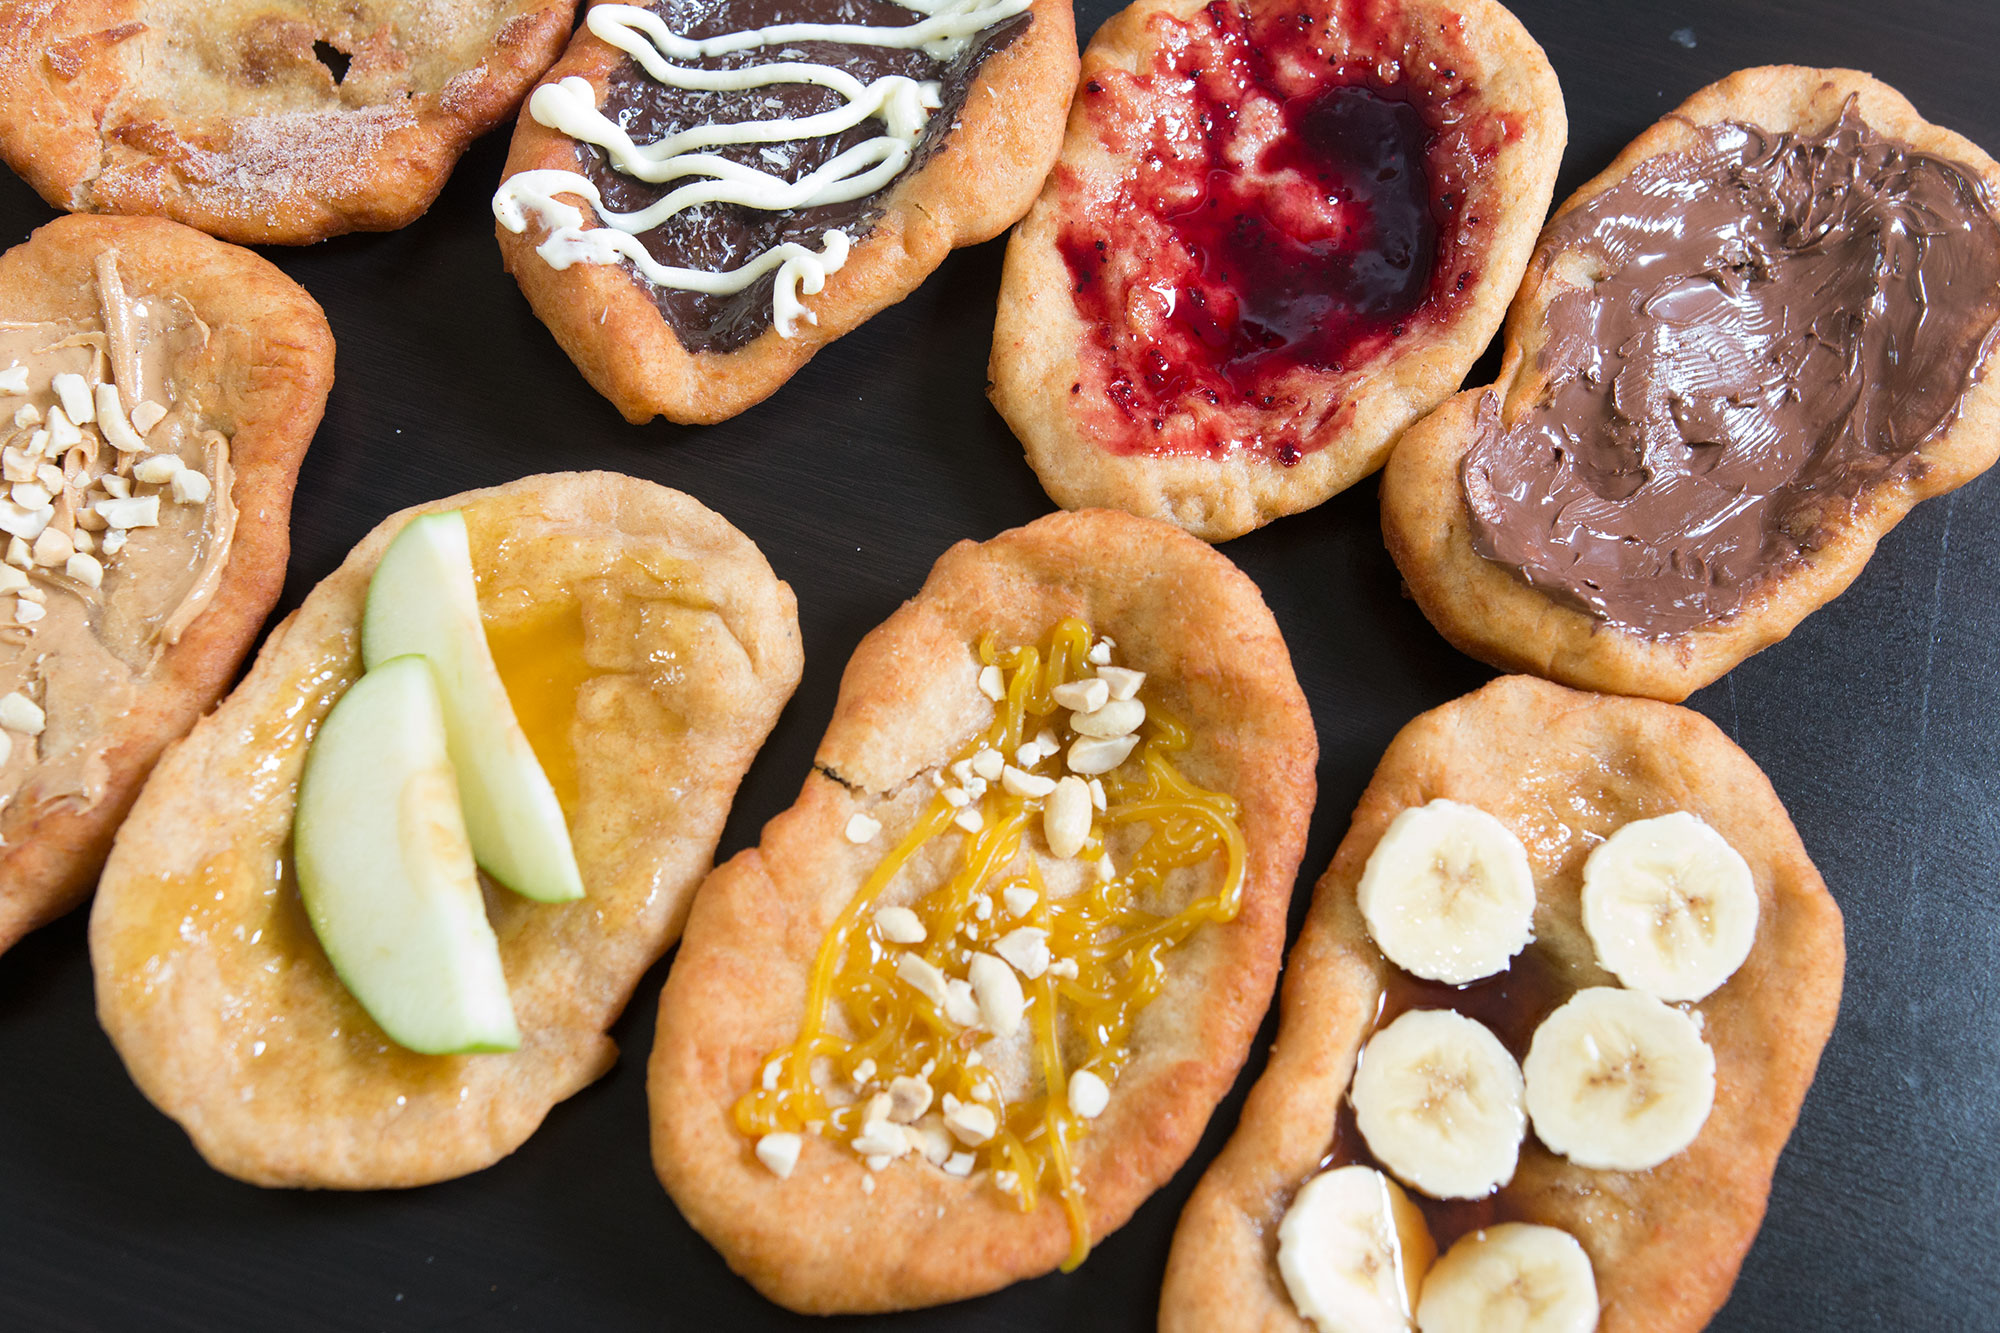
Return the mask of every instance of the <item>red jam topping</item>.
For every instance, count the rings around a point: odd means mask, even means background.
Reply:
[[[1324,442],[1357,378],[1399,338],[1450,313],[1475,275],[1483,229],[1465,210],[1467,193],[1497,146],[1496,128],[1469,113],[1473,91],[1455,70],[1455,25],[1431,26],[1419,43],[1398,6],[1343,0],[1331,14],[1300,10],[1258,16],[1217,0],[1191,20],[1152,19],[1158,54],[1146,73],[1105,72],[1085,85],[1086,107],[1104,147],[1140,162],[1138,173],[1102,183],[1088,170],[1062,170],[1066,224],[1059,238],[1079,312],[1093,328],[1071,394],[1084,430],[1113,452],[1222,455],[1241,446],[1289,467]]]

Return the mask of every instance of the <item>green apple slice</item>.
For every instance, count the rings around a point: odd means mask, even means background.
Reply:
[[[531,899],[556,903],[583,897],[584,889],[559,800],[518,721],[489,649],[480,615],[464,518],[459,511],[416,517],[391,542],[371,580],[363,618],[362,653],[367,668],[405,654],[421,654],[433,664],[444,711],[446,735],[474,857],[494,880]]]
[[[487,918],[449,756],[439,691],[428,659],[413,655],[390,660],[363,675],[331,709],[307,753],[294,820],[294,861],[301,897],[316,934],[341,981],[391,1039],[422,1054],[515,1050],[521,1043],[494,934]]]

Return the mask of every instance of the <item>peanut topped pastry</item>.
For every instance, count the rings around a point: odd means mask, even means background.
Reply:
[[[291,496],[300,460],[317,427],[332,378],[333,342],[321,310],[304,291],[259,257],[172,223],[148,219],[61,218],[0,258],[0,690],[0,950],[86,895],[120,822],[160,751],[195,722],[223,691],[279,594],[286,564]]]
[[[218,1170],[259,1185],[381,1189],[441,1181],[485,1167],[519,1146],[555,1104],[604,1074],[617,1054],[607,1032],[643,973],[677,937],[743,775],[797,681],[802,659],[792,597],[748,538],[687,496],[631,477],[598,473],[536,476],[389,517],[273,632],[246,680],[164,760],[120,832],[93,910],[90,937],[99,1016],[136,1083]]]
[[[1227,560],[1169,526],[1102,510],[1053,517],[946,554],[919,595],[859,645],[801,800],[704,886],[664,995],[650,1077],[656,1169],[681,1210],[762,1293],[801,1312],[876,1311],[953,1301],[1081,1261],[1184,1161],[1243,1058],[1269,995],[1312,796],[1316,743],[1282,640],[1254,588]]]
[[[631,421],[718,422],[773,393],[820,348],[915,289],[952,248],[996,236],[1027,208],[1055,154],[1076,60],[1070,0],[656,0],[649,4],[594,3],[568,52],[524,110],[494,208],[506,267],[586,378]]]
[[[1852,71],[1776,67],[1742,71],[1694,95],[1569,201],[1546,230],[1509,325],[1506,362],[1496,386],[1462,394],[1407,433],[1383,481],[1384,534],[1415,598],[1447,638],[1476,657],[1579,685],[1678,700],[1784,635],[1856,578],[1878,540],[1918,501],[1964,484],[2000,458],[2000,392],[1987,380],[2000,326],[2000,166],[1963,138],[1925,122],[1895,90]]]
[[[1544,54],[1510,12],[1490,0],[1400,0],[1363,6],[1320,0],[1138,0],[1091,40],[1059,165],[1009,246],[991,363],[992,397],[1052,497],[1067,508],[1100,503],[1170,520],[1209,540],[1225,540],[1324,500],[1380,467],[1400,430],[1454,391],[1499,324],[1546,212],[1567,130],[1560,89]]]
[[[575,13],[574,0],[240,0],[44,0],[0,6],[0,155],[51,204],[71,211],[161,215],[236,242],[302,244],[352,230],[389,230],[407,225],[427,209],[468,144],[506,117],[562,47]]]
[[[1234,1136],[1197,1187],[1178,1228],[1161,1303],[1162,1333],[1303,1330],[1325,1333],[1695,1333],[1720,1308],[1760,1224],[1776,1161],[1795,1122],[1838,1008],[1844,957],[1841,917],[1763,773],[1704,717],[1660,702],[1582,694],[1530,678],[1511,676],[1413,720],[1390,745],[1317,892],[1287,972],[1278,1039]]]

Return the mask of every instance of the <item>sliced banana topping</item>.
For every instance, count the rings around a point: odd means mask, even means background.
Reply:
[[[1463,1236],[1431,1270],[1422,1287],[1416,1318],[1421,1333],[1589,1333],[1597,1327],[1599,1306],[1592,1265],[1576,1238],[1555,1227],[1509,1222]]]
[[[1278,1228],[1278,1267],[1296,1309],[1320,1333],[1408,1333],[1421,1285],[1436,1248],[1419,1210],[1395,1183],[1373,1168],[1355,1165],[1336,1168],[1313,1178],[1299,1191]]]
[[[1498,973],[1530,940],[1536,892],[1528,857],[1518,837],[1495,817],[1476,807],[1443,798],[1398,813],[1371,855],[1357,890],[1358,906],[1377,945],[1394,964],[1420,977],[1456,986]]]
[[[1690,812],[1677,812],[1625,825],[1594,850],[1584,864],[1583,921],[1602,965],[1628,987],[1667,1001],[1699,1001],[1725,982],[1747,959],[1756,932],[1759,903],[1749,864],[1717,831]]]
[[[1648,1170],[1685,1149],[1699,1133],[1711,1110],[1715,1091],[1715,1060],[1690,1016],[1640,992],[1608,987],[1581,990],[1545,1020],[1534,1035],[1524,1066],[1527,1105],[1536,1133],[1549,1148],[1586,1167],[1611,1170]]]
[[[1435,1198],[1482,1198],[1512,1179],[1525,1129],[1522,1070],[1493,1033],[1479,1022],[1447,1010],[1414,1010],[1402,1015],[1375,1034],[1363,1050],[1350,1093],[1359,1128],[1372,1154],[1402,1181]]]

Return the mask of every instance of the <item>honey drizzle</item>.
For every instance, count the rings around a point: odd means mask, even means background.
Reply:
[[[926,1077],[938,1099],[947,1094],[999,1110],[995,1137],[973,1151],[977,1167],[1013,1174],[1010,1192],[1023,1211],[1033,1210],[1043,1188],[1053,1188],[1067,1216],[1073,1241],[1063,1271],[1073,1270],[1087,1256],[1092,1238],[1071,1151],[1086,1126],[1067,1106],[1068,1076],[1086,1068],[1112,1086],[1128,1059],[1131,1028],[1167,980],[1166,956],[1204,923],[1232,921],[1239,912],[1247,855],[1235,799],[1188,781],[1170,757],[1189,744],[1184,727],[1150,707],[1137,754],[1101,779],[1107,800],[1078,859],[1096,861],[1112,829],[1143,827],[1146,835],[1121,872],[1051,901],[1034,856],[1022,857],[1022,836],[1040,812],[1041,800],[1010,795],[993,782],[978,805],[984,825],[964,838],[962,864],[945,883],[911,905],[927,931],[915,953],[950,975],[978,897],[998,898],[1011,886],[1035,890],[1034,908],[1007,927],[1045,929],[1053,967],[1024,985],[1033,1057],[1042,1091],[1010,1107],[991,1068],[968,1062],[984,1034],[959,1028],[894,974],[901,953],[861,920],[920,849],[953,827],[959,812],[938,793],[912,828],[871,872],[828,930],[811,972],[799,1035],[763,1062],[776,1075],[735,1103],[733,1121],[746,1136],[803,1131],[847,1139],[859,1130],[866,1099],[831,1107],[813,1066],[823,1060],[831,1077],[853,1087],[857,1068],[872,1060],[879,1084],[908,1073]],[[1000,653],[990,633],[979,643],[980,660],[1003,671],[1005,689],[992,726],[958,755],[963,760],[988,747],[1010,758],[1059,708],[1051,692],[1081,673],[1093,638],[1088,624],[1073,618],[1056,627],[1045,650],[1025,645]],[[1169,916],[1142,907],[1162,895],[1170,872],[1200,866],[1222,855],[1221,886]],[[827,1008],[836,999],[851,1039],[829,1028]],[[1053,964],[1073,961],[1075,977],[1057,977]],[[1081,1057],[1066,1065],[1065,1046]]]

